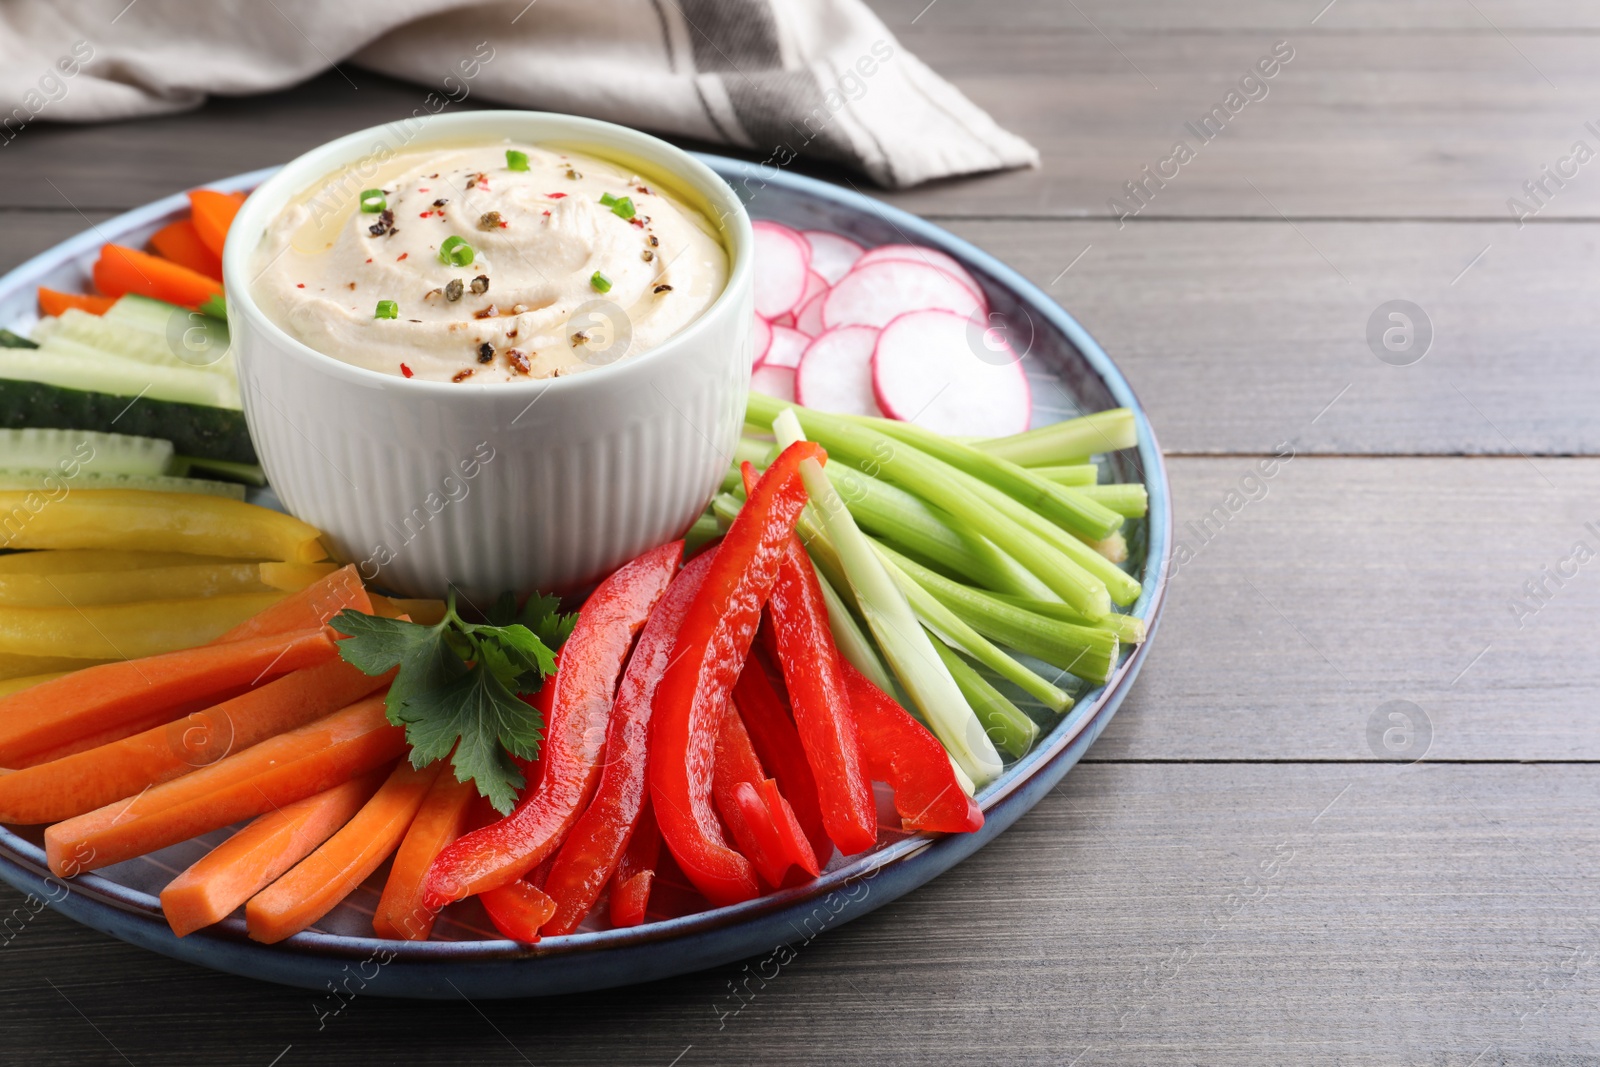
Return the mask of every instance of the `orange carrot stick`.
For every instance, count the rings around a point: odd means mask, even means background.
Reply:
[[[425,906],[423,888],[429,868],[439,852],[465,832],[477,792],[474,782],[458,782],[453,771],[446,771],[437,777],[398,850],[374,916],[374,929],[379,937],[410,940],[426,940],[430,935],[439,910]]]
[[[372,602],[364,588],[354,565],[346,565],[280,601],[218,637],[212,644],[240,641],[254,637],[320,627],[340,611],[349,608],[369,614],[373,613]]]
[[[38,288],[38,298],[41,314],[49,316],[60,316],[66,309],[75,308],[96,315],[102,315],[115,302],[114,298],[81,294],[72,294],[49,289],[42,286]]]
[[[18,767],[40,754],[82,737],[139,721],[189,700],[202,699],[237,686],[257,684],[267,678],[323,662],[336,654],[334,644],[324,628],[278,633],[87,668],[0,699],[0,766]]]
[[[419,770],[403,759],[380,789],[346,826],[281,878],[249,900],[246,906],[247,929],[251,939],[272,944],[298,933],[328,913],[388,858],[402,841],[430,789],[447,763],[441,759]]]
[[[180,937],[222,920],[310,853],[354,817],[382,783],[386,773],[377,771],[260,816],[178,876],[160,893],[162,908],[173,932]]]
[[[202,240],[194,223],[186,219],[172,222],[158,230],[150,237],[150,244],[162,257],[220,282],[222,277],[220,256],[209,248]]]
[[[50,762],[33,765],[0,781],[0,822],[19,824],[52,823],[80,815],[203,767],[285,731],[297,728],[349,705],[385,685],[388,677],[372,677],[336,658],[317,666],[292,672],[236,697],[112,743]]]
[[[117,802],[49,827],[44,834],[47,858],[53,871],[64,877],[143,855],[312,795],[359,776],[397,758],[405,749],[404,728],[388,724],[382,694],[371,696],[324,719],[270,739],[185,776],[154,787],[129,800]]]
[[[93,269],[94,286],[105,296],[116,297],[132,293],[192,308],[223,292],[220,282],[191,269],[147,253],[115,244],[109,244],[103,247]]]
[[[244,201],[244,195],[223,193],[207,189],[199,189],[188,192],[191,205],[193,223],[201,240],[219,258],[222,254],[227,233],[234,217]]]
[[[18,770],[50,763],[120,741],[204,711],[213,706],[241,695],[249,690],[251,686],[241,685],[232,687],[207,697],[153,709],[147,714],[89,733],[76,736],[69,741],[35,753],[17,763]]]

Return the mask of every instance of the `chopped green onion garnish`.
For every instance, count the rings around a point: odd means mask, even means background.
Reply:
[[[632,219],[636,213],[635,207],[630,198],[626,196],[619,198],[605,192],[600,198],[600,203],[610,208],[614,214],[623,219]]]
[[[605,293],[610,291],[612,287],[612,282],[601,271],[595,271],[590,278],[592,288],[601,293]]]
[[[516,150],[506,150],[506,157],[507,168],[514,171],[529,171],[529,159],[526,153]]]
[[[379,213],[386,209],[386,198],[382,190],[374,188],[363,191],[360,195],[360,210],[365,213]]]
[[[461,237],[452,235],[443,241],[439,249],[438,257],[441,262],[463,267],[467,266],[473,263],[476,254],[474,249]]]
[[[377,302],[374,318],[387,319],[396,319],[398,316],[398,306],[396,301],[390,300],[381,300]]]

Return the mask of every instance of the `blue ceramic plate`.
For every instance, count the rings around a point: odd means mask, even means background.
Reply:
[[[1035,748],[979,794],[986,822],[977,833],[951,836],[887,835],[876,852],[836,862],[813,883],[734,906],[630,928],[584,930],[529,946],[496,938],[480,915],[459,905],[440,920],[437,939],[417,944],[370,937],[370,914],[385,871],[315,928],[271,947],[249,941],[240,916],[180,940],[171,933],[159,910],[159,889],[229,830],[63,883],[49,876],[37,829],[0,829],[0,878],[91,928],[169,956],[230,973],[318,990],[337,984],[368,995],[422,998],[502,998],[573,992],[658,979],[757,955],[831,930],[920,886],[983,847],[1043,797],[1092,745],[1123,700],[1150,646],[1149,640],[1127,655],[1108,685],[1083,692],[1064,718],[1041,713],[1042,734]],[[1170,544],[1169,491],[1160,451],[1137,399],[1111,359],[1072,317],[1012,269],[934,225],[861,195],[772,168],[708,155],[704,160],[741,193],[753,216],[844,234],[867,246],[900,241],[939,248],[961,261],[982,284],[1033,384],[1035,426],[1081,413],[1124,405],[1138,413],[1140,448],[1107,458],[1113,481],[1143,480],[1149,492],[1149,517],[1130,526],[1130,555],[1146,592],[1132,609],[1155,635]],[[36,320],[35,287],[86,292],[97,249],[109,241],[140,247],[155,229],[189,209],[185,196],[175,195],[112,219],[30,260],[0,280],[0,324],[26,334]],[[250,190],[272,173],[266,169],[213,184],[213,188]]]

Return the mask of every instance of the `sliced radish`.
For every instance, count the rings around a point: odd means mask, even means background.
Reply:
[[[885,414],[949,436],[998,437],[1028,429],[1032,396],[1019,358],[993,336],[985,336],[978,320],[945,311],[916,311],[897,318],[881,331],[872,357],[874,396]]]
[[[754,222],[754,304],[756,313],[770,320],[795,308],[805,292],[811,251],[810,245],[798,232],[780,224],[762,220]]]
[[[891,244],[876,247],[865,252],[857,262],[856,267],[890,261],[922,263],[942,270],[959,280],[986,306],[987,302],[981,286],[958,260],[939,250],[922,246],[906,244]]]
[[[872,364],[879,331],[868,326],[846,326],[823,333],[806,348],[796,373],[795,392],[797,403],[822,411],[856,415],[878,416],[882,413],[874,397]]]
[[[795,315],[792,310],[776,317],[772,321],[772,325],[779,325],[791,328],[795,327]]]
[[[802,305],[795,315],[795,328],[813,338],[821,335],[826,330],[822,316],[823,303],[827,295],[826,291],[818,294]]]
[[[826,292],[831,288],[831,284],[821,275],[814,271],[808,271],[806,287],[799,302],[795,306],[795,313],[809,301],[817,296]]]
[[[759,367],[764,360],[772,340],[772,330],[769,322],[758,315],[753,315],[752,339],[753,367]]]
[[[866,325],[882,328],[899,315],[918,310],[945,310],[964,318],[981,310],[979,300],[955,277],[933,266],[898,260],[889,260],[856,267],[828,292],[822,311],[823,322],[829,329],[846,325]]]
[[[797,367],[805,350],[810,343],[810,337],[793,328],[773,324],[772,329],[772,341],[762,365],[793,369]]]
[[[751,390],[789,402],[795,402],[795,387],[796,373],[792,368],[763,365],[754,371],[751,382]]]
[[[800,232],[812,248],[811,270],[817,273],[830,285],[837,283],[864,253],[862,246],[850,239],[830,232],[815,230],[806,230]]]

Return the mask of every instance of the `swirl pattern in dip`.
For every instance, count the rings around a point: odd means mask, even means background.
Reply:
[[[397,155],[370,183],[382,197],[362,199],[349,169],[336,173],[285,209],[269,228],[257,259],[256,297],[273,321],[310,347],[348,363],[399,376],[473,383],[559,376],[638,354],[679,332],[714,302],[728,281],[728,258],[707,219],[628,172],[597,158],[528,146],[503,144]]]

